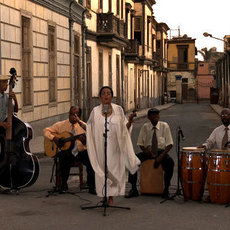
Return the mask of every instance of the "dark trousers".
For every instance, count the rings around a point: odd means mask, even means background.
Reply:
[[[164,183],[165,185],[164,192],[168,192],[168,191],[170,184],[171,178],[172,180],[174,166],[174,162],[172,158],[167,154],[163,157],[161,164],[164,172]],[[128,180],[130,184],[131,182],[132,188],[132,189],[136,189],[137,175],[137,173],[133,174],[133,175],[129,173],[129,178]],[[154,159],[144,152],[141,152],[136,155],[139,159],[141,162],[141,163],[149,159]],[[160,155],[160,152],[159,153]]]
[[[86,151],[79,152],[76,157],[73,156],[71,152],[72,151],[63,151],[59,153],[60,170],[61,174],[61,181],[62,185],[66,185],[69,177],[70,171],[71,166],[73,165],[74,161],[78,161],[82,163],[82,164],[86,166],[87,176],[87,183],[89,187],[89,189],[95,189],[95,174],[90,162],[87,151],[85,150]]]

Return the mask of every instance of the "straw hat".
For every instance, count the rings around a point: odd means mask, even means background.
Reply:
[[[0,80],[9,80],[11,78],[9,76],[5,75],[0,75]]]

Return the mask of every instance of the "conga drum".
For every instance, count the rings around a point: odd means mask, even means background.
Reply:
[[[202,198],[204,190],[204,187],[206,175],[206,161],[205,152],[204,148],[190,147],[183,147],[181,153],[180,170],[180,177],[184,198],[185,200],[192,199],[190,200],[200,201]]]
[[[209,153],[207,179],[208,188],[211,202],[213,203],[224,204],[230,203],[230,151],[228,150],[211,150]]]

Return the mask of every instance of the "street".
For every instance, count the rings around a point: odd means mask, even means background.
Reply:
[[[101,230],[143,229],[198,230],[202,229],[217,230],[228,230],[230,222],[229,218],[230,208],[223,205],[191,201],[184,202],[183,196],[176,196],[174,200],[169,200],[163,203],[161,196],[140,196],[136,198],[126,199],[123,197],[114,198],[115,205],[128,207],[132,210],[115,209],[110,207],[106,210],[107,216],[103,216],[103,208],[99,208],[86,210],[81,210],[81,206],[90,206],[95,205],[100,201],[99,197],[90,194],[85,190],[80,191],[74,177],[70,178],[69,185],[71,194],[54,194],[47,197],[48,191],[52,189],[53,183],[50,183],[53,159],[45,157],[40,159],[40,174],[38,180],[32,186],[22,190],[18,194],[0,194],[0,221],[1,229],[6,230],[47,230],[45,229],[66,230],[78,229]],[[178,104],[160,112],[160,120],[168,122],[173,136],[174,146],[170,153],[173,158],[175,163],[173,180],[170,189],[171,194],[175,193],[177,185],[177,168],[176,129],[180,125],[186,139],[180,142],[181,147],[191,147],[201,145],[210,134],[213,129],[221,124],[220,117],[211,108],[209,104]],[[133,144],[136,154],[141,150],[135,145],[139,132],[140,128],[147,119],[145,117],[135,120],[132,135]],[[129,188],[129,184],[127,184],[127,191]]]

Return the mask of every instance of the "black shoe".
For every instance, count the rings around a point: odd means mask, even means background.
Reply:
[[[68,187],[67,183],[66,183],[62,185],[60,189],[60,193],[66,193],[68,191]]]
[[[166,199],[170,199],[170,196],[168,191],[165,191],[164,193],[163,191],[162,198]]]
[[[127,193],[129,194],[125,195],[125,199],[126,198],[138,197],[139,195],[138,190],[136,189],[132,189]]]
[[[94,188],[90,188],[88,192],[91,194],[96,195],[97,194],[95,189]]]

